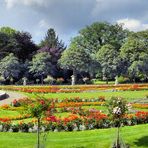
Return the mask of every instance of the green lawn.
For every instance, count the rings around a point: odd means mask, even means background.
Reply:
[[[63,113],[55,113],[54,115],[57,117],[64,118],[69,116],[70,115],[72,114],[70,113],[65,112]]]
[[[99,129],[101,130],[96,130],[77,132],[59,132],[57,133],[53,132],[49,132],[48,135],[46,143],[46,147],[49,148],[109,148],[115,138],[115,129]],[[0,133],[0,147],[3,148],[33,148],[35,144],[36,140],[36,134],[34,133],[6,133],[2,132],[4,133]],[[131,148],[147,148],[148,146],[148,124],[144,124],[146,125],[141,125],[129,127],[126,127],[122,128],[121,132],[123,138],[126,143],[130,144]]]
[[[14,117],[21,115],[20,113],[16,111],[4,110],[0,109],[0,118],[5,117],[11,117],[9,118]]]
[[[85,98],[93,98],[101,96],[105,96],[106,98],[110,98],[112,96],[118,96],[128,99],[130,101],[137,99],[140,99],[145,97],[146,95],[147,93],[148,95],[148,90],[143,90],[141,91],[128,91],[112,92],[91,92],[75,93],[51,93],[43,94],[39,94],[35,95],[37,94],[25,93],[28,97],[38,98],[37,97],[37,95],[40,95],[40,96],[48,98],[57,98],[61,99],[70,98],[76,97]]]

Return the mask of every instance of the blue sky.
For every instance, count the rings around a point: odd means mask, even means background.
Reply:
[[[125,28],[135,31],[143,30],[148,29],[148,0],[0,0],[0,27],[5,26],[9,26],[18,30],[23,31],[27,31],[31,33],[34,41],[38,44],[43,38],[48,28],[54,28],[59,36],[64,42],[69,43],[70,39],[77,34],[80,29],[96,21],[107,21],[111,23],[123,23]]]

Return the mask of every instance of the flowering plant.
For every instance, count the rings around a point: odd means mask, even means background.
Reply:
[[[40,118],[43,116],[41,115],[45,115],[44,114],[49,108],[49,104],[46,100],[42,99],[38,99],[37,101],[29,105],[27,110],[28,112],[29,113],[30,113],[32,117]]]
[[[120,122],[120,121],[128,110],[130,109],[131,105],[124,100],[123,98],[116,97],[112,97],[106,104],[107,108],[108,106],[108,111],[109,115],[112,120],[112,121],[116,121]]]
[[[36,102],[31,104],[32,105],[29,105],[27,110],[30,115],[31,113],[31,116],[37,118],[37,147],[39,148],[41,144],[40,143],[40,133],[41,119],[42,116],[45,115],[46,110],[47,111],[49,111],[50,107],[50,102],[49,104],[48,100],[42,99],[37,99],[37,100]]]
[[[119,129],[121,125],[122,120],[124,117],[126,113],[131,107],[131,105],[129,104],[127,104],[126,100],[123,99],[118,97],[112,97],[106,104],[108,108],[109,115],[112,122],[116,127],[117,125],[117,138],[113,145],[113,148],[118,148],[122,147],[123,144],[121,138],[119,134]]]

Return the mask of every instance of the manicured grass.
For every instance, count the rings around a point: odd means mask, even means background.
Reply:
[[[77,132],[59,132],[57,133],[53,132],[49,132],[47,137],[46,146],[48,148],[106,148],[110,147],[115,138],[115,135],[116,129],[111,128],[113,129],[104,129],[87,131]],[[0,133],[0,147],[3,148],[33,148],[36,142],[36,134],[34,133]],[[122,136],[125,142],[126,143],[130,144],[131,148],[147,148],[148,146],[148,124],[144,124],[146,125],[140,125],[129,127],[123,127],[121,131]]]
[[[118,96],[128,99],[130,101],[137,99],[141,99],[145,97],[146,95],[147,93],[148,95],[148,90],[144,90],[140,91],[128,91],[112,92],[91,92],[75,93],[53,93],[41,94],[25,93],[28,97],[38,98],[37,97],[39,96],[49,98],[56,98],[60,99],[71,98],[77,97],[84,98],[95,98],[101,96],[105,96],[106,98],[110,98],[112,96]]]
[[[57,117],[64,118],[65,117],[69,117],[67,116],[71,115],[71,113],[63,112],[65,113],[55,113],[54,115]]]
[[[82,106],[83,109],[96,109],[104,112],[105,114],[107,112],[107,108],[104,106]]]
[[[4,110],[0,109],[0,118],[5,117],[15,117],[21,115],[19,112],[15,111]]]
[[[98,85],[104,85],[105,84],[106,86],[106,81],[96,80],[96,82],[95,80],[93,84]],[[108,81],[108,84],[115,84],[115,81]]]
[[[13,120],[12,123],[16,124],[22,122],[26,123],[31,122],[34,120],[38,120],[35,118],[26,118],[28,119],[17,120]]]

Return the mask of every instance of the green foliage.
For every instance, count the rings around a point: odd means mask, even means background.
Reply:
[[[98,52],[96,56],[97,56],[97,59],[101,65],[102,69],[103,76],[107,77],[108,78],[114,78],[118,73],[117,69],[120,62],[119,58],[118,55],[119,57],[119,52],[117,52],[117,50],[111,45],[108,44],[103,46],[102,47]]]
[[[60,60],[59,61],[60,64],[62,68],[67,69],[79,71],[87,71],[90,63],[91,61],[91,57],[88,51],[85,49],[79,46],[77,43],[73,42],[72,42],[69,48],[63,52]]]
[[[48,75],[47,78],[44,79],[44,82],[48,84],[52,84],[56,81],[52,76]]]
[[[1,74],[3,78],[11,80],[9,79],[13,78],[18,78],[21,70],[20,67],[20,62],[19,64],[18,58],[16,58],[12,53],[10,54],[1,60],[0,63],[1,67],[0,65],[0,74]]]
[[[42,47],[46,46],[50,49],[51,48],[58,48],[58,50],[64,50],[65,48],[64,43],[61,41],[59,41],[58,36],[56,34],[55,30],[52,28],[48,29],[48,30],[44,40],[42,40],[39,46]]]
[[[117,97],[111,97],[106,103],[107,108],[108,106],[108,110],[109,116],[110,116],[114,119],[123,117],[123,114],[124,116],[127,111],[128,111],[128,107],[127,102],[125,99]]]
[[[13,53],[19,60],[24,62],[26,59],[30,59],[32,55],[31,55],[34,51],[38,50],[37,49],[36,45],[32,42],[31,38],[32,38],[30,34],[27,32],[20,32],[8,27],[2,27],[0,30],[0,59],[2,55],[2,58],[9,54],[9,53]]]
[[[91,25],[84,28],[85,29],[80,30],[80,38],[82,38],[78,41],[80,41],[80,45],[90,50],[90,52],[92,52],[96,53],[103,45],[110,44],[116,48],[119,49],[121,47],[129,33],[129,31],[125,30],[123,30],[122,26],[117,24],[113,25],[110,24],[106,22],[96,22]]]
[[[35,76],[39,76],[48,75],[50,71],[51,64],[50,59],[50,55],[47,53],[45,52],[41,52],[43,53],[39,53],[35,55],[34,56],[32,60],[33,61],[29,63],[31,64],[29,67],[29,71],[35,75]]]
[[[118,82],[119,84],[128,83],[130,81],[129,78],[121,76],[119,77],[118,78]]]
[[[39,118],[39,119],[43,116],[44,116],[46,111],[48,111],[49,107],[49,102],[47,100],[43,99],[38,99],[37,101],[33,103],[28,106],[27,107],[27,113],[31,114],[32,117]]]
[[[125,63],[127,70],[128,73],[131,79],[135,79],[137,77],[143,77],[145,80],[148,76],[148,69],[146,65],[148,64],[148,42],[147,44],[148,38],[148,31],[144,31],[142,32],[136,33],[134,34],[130,37],[128,39],[125,43],[121,48],[120,51],[121,49],[120,55],[122,59]]]
[[[16,32],[16,30],[12,28],[8,27],[1,27],[0,30],[0,32],[4,33],[9,36],[11,36],[15,34]]]

